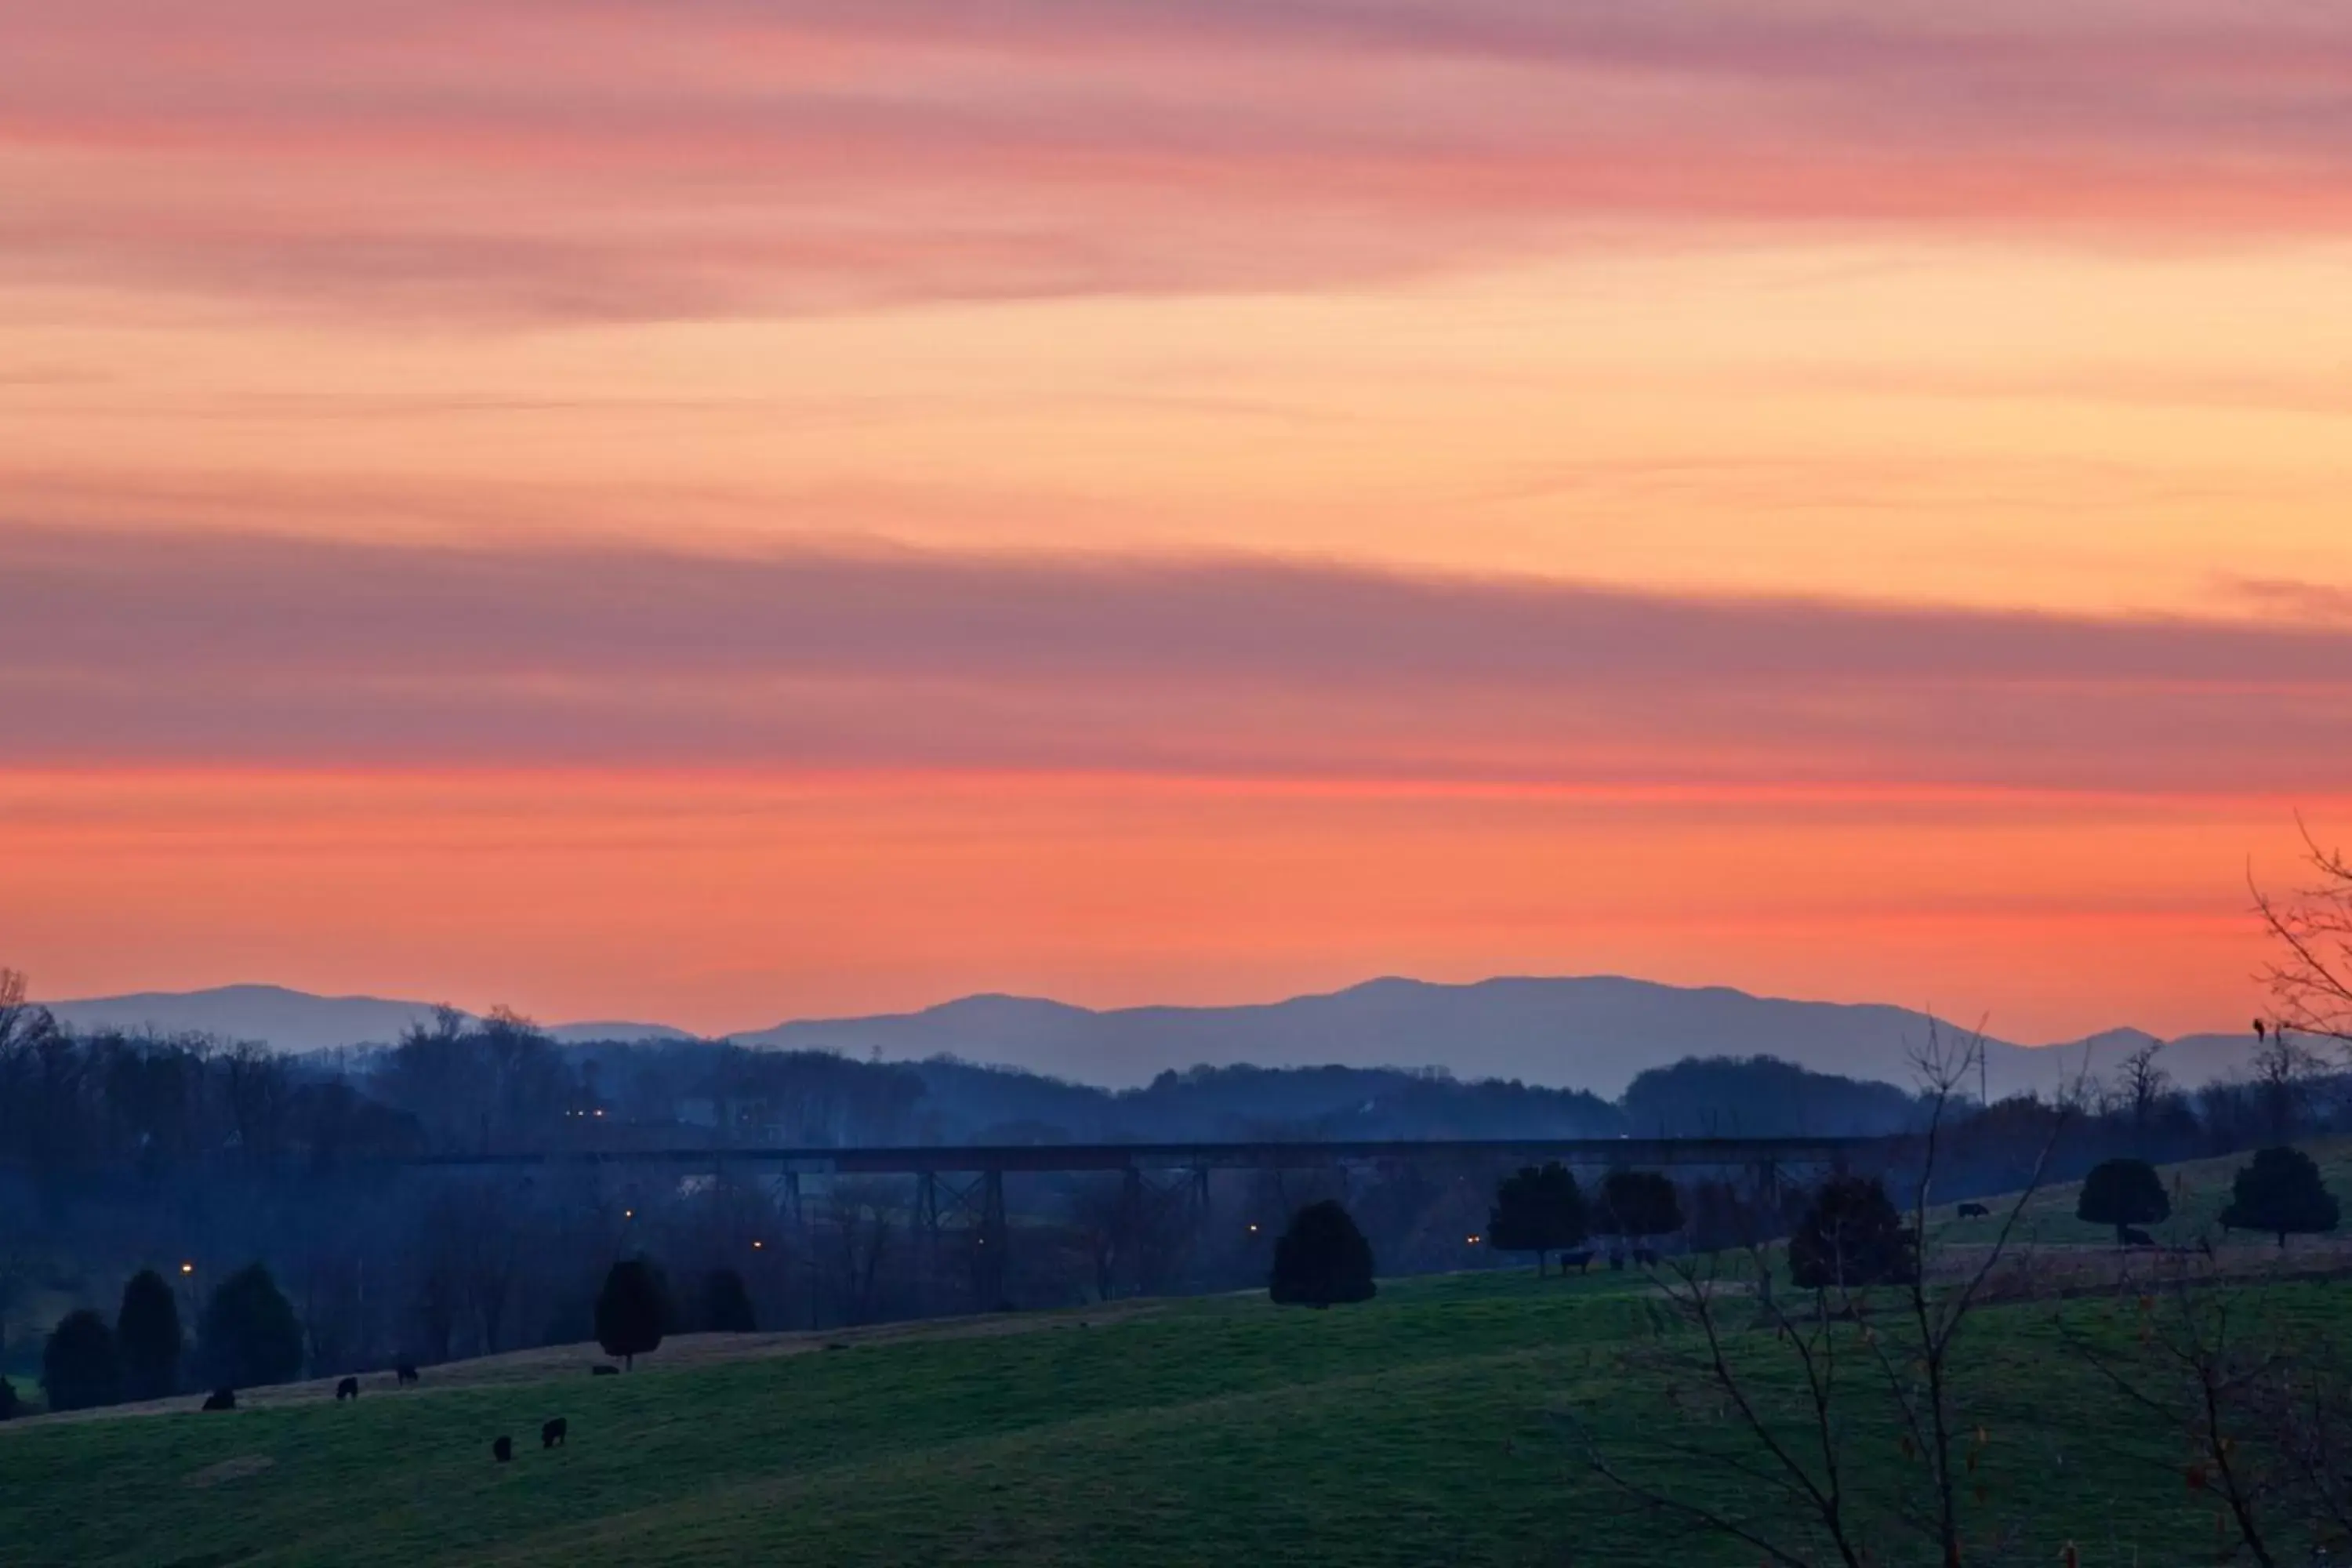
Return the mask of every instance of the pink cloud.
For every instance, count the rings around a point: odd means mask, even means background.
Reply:
[[[1510,0],[1366,4],[898,4],[770,5],[737,0],[585,6],[310,5],[237,0],[191,13],[138,0],[100,0],[0,18],[0,250],[9,272],[408,310],[627,316],[827,307],[880,299],[1293,285],[1507,259],[1612,226],[1701,236],[1727,226],[1895,224],[1945,230],[2192,240],[2341,233],[2352,227],[2352,20],[2317,7],[2188,0],[2162,6],[1985,5],[1952,14],[1832,4],[1764,8],[1699,0],[1636,7]]]
[[[2340,626],[2086,618],[1762,598],[1680,598],[1542,581],[1419,577],[1263,561],[797,552],[725,560],[627,549],[429,549],[188,533],[143,535],[21,528],[0,531],[0,690],[11,714],[0,761],[16,765],[193,763],[742,765],[767,768],[1105,771],[1345,780],[1801,782],[2236,794],[2330,789],[2351,769],[2352,634]]]

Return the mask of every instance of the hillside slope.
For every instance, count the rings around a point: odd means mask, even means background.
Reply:
[[[1571,1409],[1613,1447],[1637,1454],[1657,1438],[1669,1406],[1616,1352],[1654,1331],[1654,1304],[1638,1280],[1603,1274],[1561,1282],[1515,1272],[1391,1284],[1373,1304],[1328,1312],[1274,1309],[1255,1296],[1185,1302],[1113,1322],[1076,1312],[1027,1320],[1025,1331],[978,1336],[951,1326],[843,1351],[665,1368],[661,1353],[619,1379],[551,1369],[542,1381],[390,1392],[372,1384],[354,1405],[310,1401],[236,1413],[40,1421],[0,1430],[0,1531],[12,1564],[416,1564],[1029,1563],[1183,1564],[1215,1562],[1745,1564],[1755,1559],[1673,1532],[1590,1477],[1560,1412]],[[2090,1373],[2052,1358],[2039,1307],[1987,1317],[1971,1409],[1995,1434],[1983,1473],[2021,1548],[2014,1562],[2053,1562],[2064,1539],[2097,1539],[2117,1562],[2157,1562],[2211,1522],[2180,1490],[2169,1435],[2139,1433]],[[1891,1434],[1864,1429],[1855,1440],[1870,1484],[1885,1484],[1898,1463]],[[2273,1286],[2298,1311],[2346,1313],[2340,1290]],[[572,1428],[564,1448],[544,1452],[531,1439],[542,1419],[561,1415]],[[488,1443],[499,1432],[518,1436],[516,1462],[494,1466]]]

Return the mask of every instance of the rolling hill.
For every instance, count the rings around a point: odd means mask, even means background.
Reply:
[[[1541,1280],[1515,1270],[1385,1282],[1376,1301],[1325,1312],[1272,1308],[1261,1294],[1129,1304],[828,1335],[698,1336],[666,1346],[625,1377],[590,1378],[591,1344],[429,1369],[415,1390],[371,1373],[356,1403],[334,1403],[326,1383],[256,1392],[250,1409],[204,1415],[184,1395],[166,1412],[107,1411],[0,1425],[0,1535],[12,1564],[372,1564],[873,1563],[1192,1564],[1206,1562],[1614,1563],[1632,1568],[1745,1568],[1754,1550],[1689,1533],[1628,1501],[1584,1466],[1581,1431],[1620,1460],[1669,1467],[1703,1431],[1656,1380],[1657,1305],[1638,1275]],[[1987,1562],[2057,1563],[2064,1541],[2096,1541],[2101,1563],[2182,1563],[2181,1542],[2212,1539],[2210,1507],[2179,1483],[2179,1441],[2052,1345],[2048,1308],[2032,1303],[1989,1309],[1971,1337],[1961,1396],[1987,1432],[1975,1508],[2014,1550]],[[1855,1505],[1874,1536],[1907,1540],[1885,1510],[1911,1470],[1864,1379],[1851,1438]],[[2339,1286],[2266,1286],[2263,1305],[2298,1325],[2341,1329],[2346,1308]],[[555,1415],[571,1429],[559,1449],[530,1440]],[[493,1464],[488,1442],[500,1432],[518,1438],[514,1463]],[[1771,1353],[1759,1330],[1733,1347],[1742,1360]],[[2107,1303],[2078,1309],[2085,1331],[2103,1332]]]

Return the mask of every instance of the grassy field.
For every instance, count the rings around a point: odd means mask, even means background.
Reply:
[[[1317,1313],[1235,1298],[1170,1303],[1121,1317],[1039,1315],[982,1331],[959,1324],[801,1354],[773,1338],[729,1361],[704,1341],[648,1358],[632,1376],[591,1379],[584,1352],[540,1352],[472,1384],[452,1368],[409,1393],[377,1388],[341,1407],[305,1390],[230,1415],[115,1413],[0,1427],[0,1557],[10,1563],[1189,1563],[1279,1559],[1368,1563],[1748,1563],[1755,1557],[1682,1536],[1586,1475],[1560,1412],[1573,1408],[1630,1462],[1659,1461],[1645,1446],[1680,1421],[1621,1350],[1650,1340],[1660,1319],[1654,1296],[1623,1275],[1550,1281],[1486,1274],[1402,1283],[1370,1305]],[[2090,1376],[2054,1353],[2045,1310],[2012,1307],[1988,1318],[1972,1373],[1976,1415],[1989,1424],[1987,1516],[2018,1533],[2000,1561],[2047,1563],[2072,1538],[2097,1563],[2181,1563],[2181,1541],[2210,1541],[2212,1521],[2182,1494],[2165,1436],[2136,1434]],[[2342,1317],[2343,1287],[2269,1286],[2284,1313]],[[1864,1416],[1854,1449],[1883,1483],[1902,1462],[1893,1434]],[[542,1453],[535,1431],[555,1414],[572,1425],[568,1447]],[[492,1465],[488,1440],[502,1431],[520,1439],[514,1464]]]
[[[122,1409],[0,1426],[0,1562],[9,1564],[963,1563],[1170,1564],[1280,1560],[1356,1563],[1753,1564],[1756,1552],[1695,1538],[1633,1506],[1583,1467],[1578,1423],[1620,1461],[1662,1473],[1675,1462],[1664,1445],[1726,1436],[1642,1361],[1674,1334],[1654,1288],[1637,1276],[1598,1272],[1564,1280],[1495,1273],[1390,1282],[1374,1303],[1324,1312],[1276,1309],[1256,1296],[1164,1301],[835,1334],[677,1340],[623,1378],[591,1378],[593,1347],[549,1350],[429,1370],[423,1388],[396,1392],[375,1377],[356,1405],[333,1405],[323,1384],[254,1392],[236,1414]],[[2128,1331],[2131,1304],[2100,1298],[1998,1307],[1975,1320],[1965,1371],[1968,1420],[1985,1424],[1980,1563],[2050,1563],[2071,1540],[2090,1564],[2213,1562],[2214,1518],[2180,1483],[2183,1439],[2138,1417],[2057,1345],[2060,1311],[2108,1334]],[[1877,1505],[1901,1489],[1907,1464],[1885,1406],[1864,1402],[1852,1417],[1856,1489]],[[2352,1331],[2352,1285],[2278,1282],[2258,1288],[2282,1334]],[[2052,1259],[2105,1252],[2061,1190],[2037,1207],[2038,1244]],[[2218,1206],[2234,1162],[2186,1169],[2184,1206]],[[1762,1490],[1714,1479],[1709,1500],[1734,1508],[1766,1506]],[[1884,1563],[1918,1560],[1896,1525],[1880,1521]],[[1786,1364],[1765,1335],[1748,1345],[1770,1389]],[[569,1446],[542,1453],[539,1423],[566,1416]],[[489,1438],[515,1436],[516,1462],[493,1465]],[[2332,1175],[2347,1176],[2341,1149],[2326,1152]]]
[[[2209,1231],[2219,1240],[2219,1216],[2231,1197],[2232,1178],[2251,1156],[2242,1153],[2164,1166],[2160,1169],[2172,1196],[2173,1215],[2168,1222],[2149,1228],[2160,1240],[2186,1243]],[[2057,1184],[2033,1195],[2018,1234],[2021,1239],[2049,1245],[2095,1245],[2114,1239],[2111,1228],[2085,1224],[2074,1216],[2080,1187]],[[2348,1205],[2352,1205],[2352,1142],[2333,1140],[2304,1145],[2319,1167],[2323,1181]],[[2003,1209],[1996,1205],[1994,1219],[1946,1220],[1937,1232],[1938,1240],[1957,1242],[1990,1241],[1994,1236]],[[2240,1232],[2233,1238],[2239,1245],[2273,1247],[2258,1236]],[[2298,1238],[2289,1248],[2325,1248],[2329,1243],[2319,1238]],[[1938,1212],[1949,1216],[1952,1207],[1945,1204]]]

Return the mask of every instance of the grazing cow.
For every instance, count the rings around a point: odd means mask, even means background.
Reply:
[[[419,1380],[418,1370],[413,1363],[402,1363],[395,1367],[396,1384],[404,1386],[416,1384]]]
[[[1572,1265],[1581,1273],[1587,1271],[1594,1255],[1593,1251],[1590,1248],[1561,1253],[1559,1258],[1562,1273]]]
[[[591,1366],[592,1376],[619,1375],[620,1369],[608,1363],[597,1363]]]
[[[357,1398],[360,1391],[358,1379],[354,1376],[346,1376],[337,1384],[334,1395],[337,1402]]]
[[[557,1417],[543,1423],[541,1433],[543,1450],[565,1445],[568,1435],[568,1423],[566,1418]]]
[[[1989,1217],[1990,1208],[1982,1203],[1967,1202],[1958,1204],[1957,1213],[1958,1218],[1964,1219],[1979,1217]]]
[[[233,1388],[222,1387],[208,1395],[202,1405],[203,1411],[232,1411],[237,1408],[236,1394]]]
[[[510,1436],[501,1435],[496,1438],[491,1446],[494,1460],[501,1464],[510,1461],[512,1455],[512,1440]]]
[[[2151,1235],[2145,1230],[2137,1227],[2125,1226],[2122,1230],[2122,1240],[2126,1246],[2139,1247],[2154,1247],[2157,1244]]]
[[[1655,1266],[1659,1260],[1659,1254],[1655,1249],[1648,1247],[1637,1247],[1633,1250],[1633,1259],[1636,1264],[1643,1266]]]

